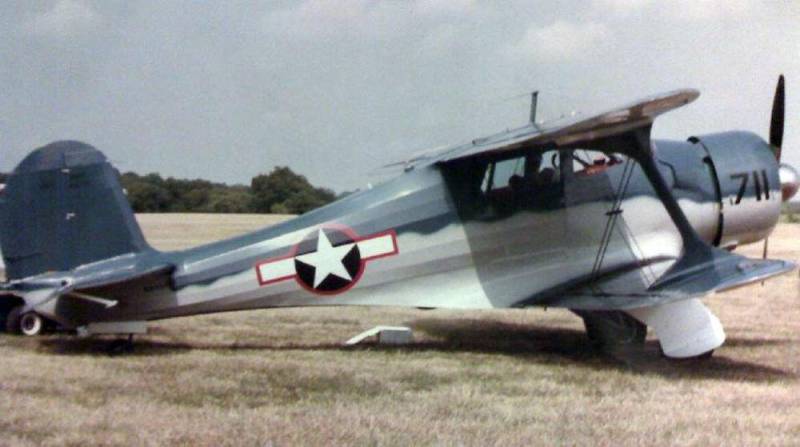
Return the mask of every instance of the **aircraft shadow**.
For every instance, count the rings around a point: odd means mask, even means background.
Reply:
[[[769,339],[731,338],[733,339],[726,339],[725,346],[730,347],[750,347],[773,346],[785,345],[793,343],[793,341],[789,339]]]
[[[642,346],[613,350],[605,350],[595,347],[581,330],[539,327],[499,321],[475,320],[445,320],[429,319],[413,321],[410,326],[442,341],[428,348],[446,351],[466,351],[486,353],[498,353],[530,359],[539,362],[556,362],[571,361],[577,365],[605,369],[621,369],[638,373],[681,378],[757,381],[771,381],[777,379],[797,378],[794,373],[778,368],[730,358],[716,353],[710,359],[678,360],[665,358],[656,340],[649,340]],[[726,341],[726,347],[744,347],[789,344],[790,340],[778,339],[757,340],[731,338]]]
[[[657,341],[649,340],[642,346],[610,351],[597,348],[590,342],[583,331],[561,328],[533,327],[521,324],[481,319],[442,320],[438,319],[419,319],[407,323],[418,333],[426,333],[430,338],[399,346],[389,346],[367,343],[356,346],[345,346],[340,343],[276,343],[268,341],[260,342],[196,342],[143,338],[135,341],[135,349],[126,356],[147,356],[170,355],[182,352],[202,350],[216,351],[263,350],[267,351],[318,350],[436,351],[452,353],[467,352],[513,356],[534,362],[562,364],[566,361],[577,366],[599,369],[619,370],[679,378],[760,381],[797,378],[794,373],[774,367],[730,358],[717,353],[711,359],[682,361],[662,357]],[[61,337],[47,337],[38,342],[39,349],[54,354],[66,355],[107,354],[107,348],[112,339]],[[732,338],[725,342],[727,347],[748,347],[787,344],[790,340],[774,339],[757,340]]]

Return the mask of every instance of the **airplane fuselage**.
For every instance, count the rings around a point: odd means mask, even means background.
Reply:
[[[148,320],[201,313],[288,306],[372,305],[474,309],[542,305],[565,287],[613,272],[637,271],[624,279],[649,285],[675,261],[682,249],[680,235],[638,164],[625,158],[591,159],[595,155],[570,148],[545,152],[541,170],[551,169],[549,183],[513,190],[513,174],[500,178],[527,162],[523,153],[457,165],[421,165],[378,187],[356,193],[332,204],[254,233],[178,252],[153,253],[150,262],[176,265],[169,281],[144,282],[138,290],[118,290],[120,306],[95,306],[74,322]],[[764,239],[777,224],[781,200],[778,167],[768,145],[759,137],[746,133],[726,133],[685,141],[655,141],[658,166],[697,234],[708,244],[730,248]],[[106,298],[115,299],[113,286],[103,291]]]

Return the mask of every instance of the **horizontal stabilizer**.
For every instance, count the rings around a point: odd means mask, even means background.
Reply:
[[[16,279],[0,284],[0,290],[23,299],[25,303],[24,312],[34,310],[66,327],[72,327],[74,322],[66,320],[62,312],[56,312],[56,305],[67,303],[72,307],[100,306],[107,308],[116,306],[119,301],[134,299],[153,286],[170,287],[174,265],[163,261],[158,252],[144,252],[133,255],[123,256],[100,263],[84,266],[68,272],[58,272],[32,278]]]

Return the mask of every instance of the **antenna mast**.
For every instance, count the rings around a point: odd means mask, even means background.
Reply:
[[[532,92],[531,97],[530,117],[529,118],[530,123],[535,124],[536,124],[536,116],[539,90]]]

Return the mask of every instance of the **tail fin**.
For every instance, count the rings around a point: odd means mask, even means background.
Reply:
[[[128,253],[152,250],[145,240],[119,182],[117,173],[101,152],[89,145],[74,141],[59,141],[35,150],[22,161],[8,178],[5,189],[0,197],[0,241],[6,266],[6,276],[10,279],[24,278],[45,272],[69,270],[80,265]]]

